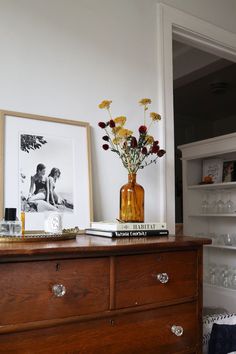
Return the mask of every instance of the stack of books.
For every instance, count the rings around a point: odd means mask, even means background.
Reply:
[[[157,222],[141,223],[133,223],[111,222],[90,222],[90,228],[85,230],[86,234],[98,236],[108,237],[112,238],[113,237],[138,237],[159,236],[168,236],[169,232],[166,227],[166,223]]]

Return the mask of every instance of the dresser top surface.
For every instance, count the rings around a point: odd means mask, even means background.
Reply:
[[[200,247],[205,244],[211,244],[211,239],[197,238],[185,236],[166,236],[156,237],[114,238],[114,239],[103,237],[98,237],[86,235],[78,235],[75,240],[38,242],[16,242],[0,243],[0,257],[9,256],[23,256],[67,254],[75,254],[82,257],[109,254],[125,254],[143,252],[149,252],[170,249]]]

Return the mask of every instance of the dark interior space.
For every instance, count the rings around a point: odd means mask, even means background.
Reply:
[[[236,132],[236,109],[235,105],[236,91],[236,64],[232,62],[179,42],[174,41],[173,45],[174,109],[175,149],[175,171],[176,223],[183,223],[182,192],[182,175],[181,154],[177,147],[181,145],[230,133]]]

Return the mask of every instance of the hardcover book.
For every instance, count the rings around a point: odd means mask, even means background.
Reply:
[[[169,235],[169,231],[165,229],[157,230],[143,230],[123,231],[113,231],[93,229],[86,229],[84,233],[96,236],[111,237],[109,238],[116,237],[139,237],[158,236],[167,236]]]
[[[100,221],[102,222],[91,222],[90,225],[90,229],[102,230],[107,231],[128,231],[157,230],[164,230],[168,227],[167,226],[165,222],[158,222],[138,223],[131,223],[111,222],[104,222]]]

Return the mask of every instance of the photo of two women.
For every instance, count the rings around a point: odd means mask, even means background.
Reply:
[[[25,134],[21,134],[21,141],[20,164],[21,204],[21,211],[28,212],[43,212],[48,211],[73,212],[73,183],[71,183],[73,178],[72,143],[67,139],[63,139]],[[63,156],[59,153],[63,150]],[[35,161],[41,161],[36,164]]]

